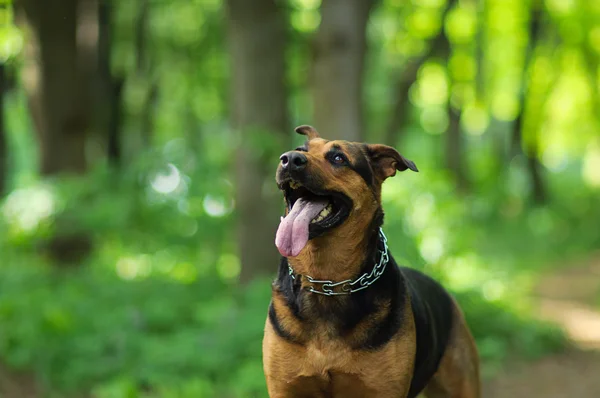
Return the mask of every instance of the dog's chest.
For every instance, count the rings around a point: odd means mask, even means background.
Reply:
[[[309,392],[311,397],[320,397],[324,398],[335,397],[360,397],[369,396],[369,391],[362,379],[358,364],[354,362],[353,354],[349,348],[343,344],[330,342],[326,344],[317,341],[307,344],[304,361],[303,373],[292,382],[301,390]]]
[[[299,377],[293,380],[290,384],[290,390],[297,396],[316,398],[362,398],[372,396],[376,396],[373,390],[370,389],[355,375],[343,373],[330,372],[325,375],[303,377]]]
[[[348,347],[339,343],[324,343],[318,340],[313,342],[308,343],[306,349],[306,363],[310,369],[309,373],[322,374],[333,369],[347,368],[348,365],[351,364],[351,353]]]

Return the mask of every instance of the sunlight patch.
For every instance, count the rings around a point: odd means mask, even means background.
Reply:
[[[28,232],[37,228],[39,224],[55,213],[57,205],[56,196],[49,186],[43,185],[15,190],[7,198],[3,207],[3,214],[7,222],[14,225],[22,231]]]
[[[413,202],[413,206],[408,209],[406,216],[411,226],[414,231],[419,231],[425,228],[431,222],[435,209],[435,197],[430,193],[423,193],[416,198]]]
[[[481,136],[485,132],[488,127],[489,123],[489,115],[486,110],[484,106],[475,104],[471,104],[464,108],[462,117],[461,122],[466,131],[469,135],[476,136]]]
[[[445,273],[448,279],[448,284],[456,289],[464,290],[480,286],[481,281],[485,280],[484,270],[480,269],[478,257],[474,253],[469,253],[463,256],[451,258],[445,261],[444,266]]]
[[[192,263],[186,262],[177,263],[172,269],[169,274],[172,278],[180,282],[185,283],[192,283],[197,279],[198,275],[198,271],[196,267]]]
[[[182,180],[181,174],[177,168],[172,163],[168,163],[166,172],[161,172],[156,174],[150,183],[153,189],[157,192],[163,194],[168,194],[174,192],[179,186]]]
[[[558,14],[567,15],[571,13],[574,9],[576,4],[575,5],[575,0],[546,0],[546,6],[554,13]]]
[[[146,277],[151,274],[151,257],[145,254],[144,254],[133,257],[123,257],[118,260],[116,265],[116,269],[117,275],[123,279],[129,280]]]
[[[213,217],[222,217],[230,213],[233,207],[232,203],[227,204],[224,198],[223,198],[210,195],[206,195],[203,201],[203,207],[206,213]]]
[[[563,148],[556,148],[556,145],[553,145],[545,150],[542,155],[542,164],[551,171],[557,173],[565,170],[568,164],[568,158]]]
[[[413,93],[415,97],[414,100],[420,106],[425,107],[435,105],[442,105],[448,100],[448,82],[445,68],[441,65],[434,62],[425,64],[419,71],[419,78],[416,87],[417,92]]]
[[[599,188],[600,186],[600,146],[597,142],[589,145],[586,151],[583,162],[582,172],[582,176],[585,183],[590,187]]]
[[[217,265],[217,271],[220,276],[224,279],[234,279],[238,277],[241,270],[241,266],[240,261],[238,257],[232,254],[223,254],[219,259]]]
[[[515,95],[508,91],[501,91],[493,96],[492,103],[492,113],[495,118],[501,121],[513,121],[517,117],[520,107],[519,103]]]
[[[296,7],[304,9],[316,10],[320,7],[321,3],[321,0],[293,0],[292,2]]]
[[[422,110],[420,118],[421,125],[426,132],[432,134],[441,134],[447,130],[448,126],[448,114],[446,109],[440,106],[428,106]]]
[[[434,233],[424,237],[422,241],[419,246],[419,251],[422,257],[429,263],[436,263],[443,255],[445,251],[444,244],[443,234]]]
[[[494,301],[502,298],[506,290],[506,285],[499,280],[495,279],[487,282],[483,285],[482,290],[483,295],[486,300],[490,301]]]

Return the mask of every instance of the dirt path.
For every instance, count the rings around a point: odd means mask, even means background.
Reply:
[[[572,341],[574,347],[559,355],[550,356],[534,363],[516,363],[484,386],[484,398],[564,398],[568,397],[581,398],[593,398],[600,397],[600,308],[598,301],[600,294],[600,253],[590,260],[551,274],[541,280],[535,292],[539,305],[539,316],[543,319],[550,320],[562,326]]]
[[[38,396],[34,383],[30,375],[16,373],[7,369],[0,363],[0,398],[34,398]]]

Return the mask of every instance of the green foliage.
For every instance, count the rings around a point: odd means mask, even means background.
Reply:
[[[32,372],[49,397],[91,391],[95,397],[265,397],[261,360],[261,339],[270,292],[269,280],[259,280],[243,290],[235,284],[241,265],[236,253],[234,188],[230,174],[239,138],[227,126],[229,73],[223,2],[175,0],[167,2],[149,1],[145,55],[139,67],[135,21],[141,14],[139,1],[114,2],[113,75],[126,78],[123,96],[123,168],[115,172],[98,163],[85,177],[40,180],[37,175],[37,146],[21,85],[5,94],[11,191],[0,203],[0,361],[12,368]],[[401,152],[417,163],[421,173],[404,173],[386,182],[384,193],[385,229],[398,262],[421,269],[441,280],[457,297],[476,338],[487,374],[494,371],[508,354],[515,352],[533,358],[561,348],[565,343],[563,335],[552,326],[534,321],[526,294],[540,272],[600,246],[598,195],[600,184],[600,142],[597,138],[598,57],[600,53],[600,2],[544,1],[548,25],[535,49],[531,65],[525,67],[525,51],[531,39],[528,26],[532,3],[513,0],[485,0],[486,12],[479,12],[471,1],[454,2],[447,14],[447,0],[382,1],[371,18],[365,92],[369,141],[380,141],[394,108],[394,82],[411,60],[423,54],[439,32],[446,32],[452,47],[449,60],[433,57],[421,67],[410,91],[410,117],[403,131]],[[309,44],[320,20],[319,0],[291,0],[285,3],[290,22],[287,56],[291,112],[296,125],[310,121],[308,79],[311,54]],[[523,157],[508,155],[509,125],[522,110],[519,99],[524,89],[524,76],[530,77],[525,142],[538,134],[543,174],[550,191],[551,203],[535,207],[529,202],[531,190]],[[458,195],[452,178],[442,165],[448,101],[461,110],[465,149],[463,162],[473,186],[469,195]],[[52,238],[70,233],[91,236],[94,251],[80,268],[51,267],[45,253]],[[14,27],[11,8],[0,8],[0,62],[17,60],[23,46],[22,33]],[[265,132],[251,130],[245,141],[269,171],[275,165],[280,144]],[[154,84],[158,92],[151,145],[142,144],[144,108]],[[280,141],[301,141],[291,133]]]
[[[261,339],[270,292],[269,280],[259,280],[244,290],[231,283],[239,268],[232,237],[230,216],[222,215],[217,204],[229,202],[232,193],[207,179],[201,162],[182,179],[188,188],[159,193],[169,181],[156,183],[157,163],[171,161],[154,153],[152,167],[145,163],[117,176],[100,169],[80,180],[62,180],[22,188],[26,195],[14,190],[3,203],[4,226],[0,242],[4,261],[0,270],[0,358],[11,368],[32,370],[46,391],[65,394],[91,390],[100,397],[249,397],[265,395],[261,361]],[[550,326],[531,320],[526,296],[528,276],[546,262],[582,252],[600,242],[590,215],[566,205],[574,199],[581,206],[592,205],[586,191],[570,190],[568,197],[559,195],[570,184],[561,177],[551,180],[560,187],[556,205],[530,212],[523,205],[508,215],[502,213],[514,198],[504,195],[458,199],[447,177],[421,163],[422,173],[404,173],[388,181],[384,190],[385,226],[394,256],[402,263],[421,268],[443,281],[456,294],[479,345],[486,373],[493,372],[511,351],[533,358],[564,346],[563,335]],[[64,217],[94,236],[95,251],[84,268],[53,269],[33,250],[55,233]],[[32,215],[45,202],[40,222],[23,223],[23,217]],[[587,229],[564,234],[564,228],[575,224]],[[16,196],[27,211],[11,210]],[[224,199],[212,203],[205,198],[220,196]],[[573,249],[570,253],[557,249],[558,245]],[[195,224],[198,228],[186,229],[187,223]]]
[[[207,278],[186,284],[155,278],[139,281],[125,281],[107,273],[86,270],[53,272],[46,269],[20,266],[2,270],[0,301],[0,324],[11,325],[0,332],[0,349],[4,363],[16,369],[33,369],[48,391],[76,392],[92,388],[100,396],[142,396],[144,390],[153,392],[147,396],[212,397],[215,391],[222,391],[217,396],[247,396],[254,394],[264,395],[260,357],[264,316],[270,293],[268,282],[261,282],[243,292],[224,287],[218,278]]]

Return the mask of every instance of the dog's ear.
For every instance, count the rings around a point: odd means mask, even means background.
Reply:
[[[418,173],[418,170],[414,162],[405,158],[399,154],[397,150],[389,146],[379,144],[365,145],[366,153],[369,159],[375,173],[381,181],[396,174],[396,170],[403,171],[409,169]]]
[[[302,125],[300,126],[295,128],[295,132],[301,135],[307,136],[309,141],[315,138],[320,138],[319,134],[316,129],[315,130],[312,126],[306,125]]]

